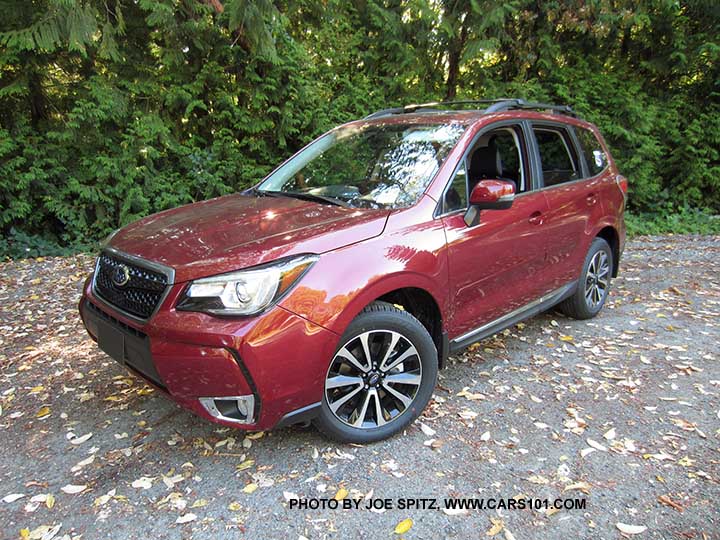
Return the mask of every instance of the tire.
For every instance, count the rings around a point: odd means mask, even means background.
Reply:
[[[566,315],[575,319],[583,320],[595,317],[601,310],[607,298],[610,286],[614,261],[612,251],[609,245],[604,239],[597,237],[592,242],[582,268],[581,276],[574,294],[559,304],[558,309]]]
[[[438,354],[432,338],[424,326],[411,314],[385,302],[375,302],[363,310],[350,324],[340,340],[339,346],[330,362],[324,384],[322,404],[320,414],[314,421],[318,429],[328,437],[340,442],[367,443],[385,439],[401,431],[418,417],[429,401],[436,384],[438,368]]]

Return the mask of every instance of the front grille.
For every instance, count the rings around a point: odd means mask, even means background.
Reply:
[[[95,278],[95,293],[108,303],[130,314],[143,319],[149,318],[161,301],[168,285],[168,277],[164,274],[115,257],[103,252],[98,259]],[[127,268],[129,278],[125,284],[117,285],[113,280],[113,275],[116,270],[123,265]]]

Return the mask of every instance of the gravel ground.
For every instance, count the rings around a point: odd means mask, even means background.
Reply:
[[[393,439],[367,446],[330,444],[313,429],[294,428],[249,435],[210,424],[187,413],[145,386],[97,349],[84,332],[76,312],[79,287],[93,260],[87,256],[0,263],[0,537],[5,538],[261,538],[394,538],[419,539],[452,538],[544,539],[619,538],[644,529],[636,538],[720,539],[720,368],[718,360],[720,301],[720,237],[644,237],[630,242],[606,309],[594,321],[573,321],[551,311],[520,324],[453,357],[442,374],[433,401],[418,422]],[[585,510],[508,509],[449,512],[442,506],[445,498],[549,499],[564,498],[585,500]],[[293,498],[391,499],[396,507],[382,511],[289,508]],[[403,498],[437,499],[438,509],[397,509]]]

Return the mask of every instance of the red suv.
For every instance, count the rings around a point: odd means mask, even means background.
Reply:
[[[623,215],[627,187],[595,126],[576,118],[569,108],[514,99],[479,102],[480,110],[456,110],[467,102],[425,104],[385,110],[334,129],[306,146],[251,190],[158,213],[121,229],[106,241],[80,302],[80,314],[89,333],[109,355],[196,414],[225,425],[256,430],[312,420],[326,435],[342,441],[367,442],[385,438],[403,429],[418,416],[432,396],[438,372],[448,355],[554,305],[573,318],[588,319],[601,311],[623,250],[625,235]]]

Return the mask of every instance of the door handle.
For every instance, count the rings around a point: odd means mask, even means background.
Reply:
[[[535,225],[541,225],[543,222],[543,217],[541,212],[540,211],[536,211],[531,214],[528,220],[529,223]]]
[[[594,193],[592,193],[588,195],[587,194],[586,201],[589,207],[590,206],[595,205],[597,202],[597,195]]]

